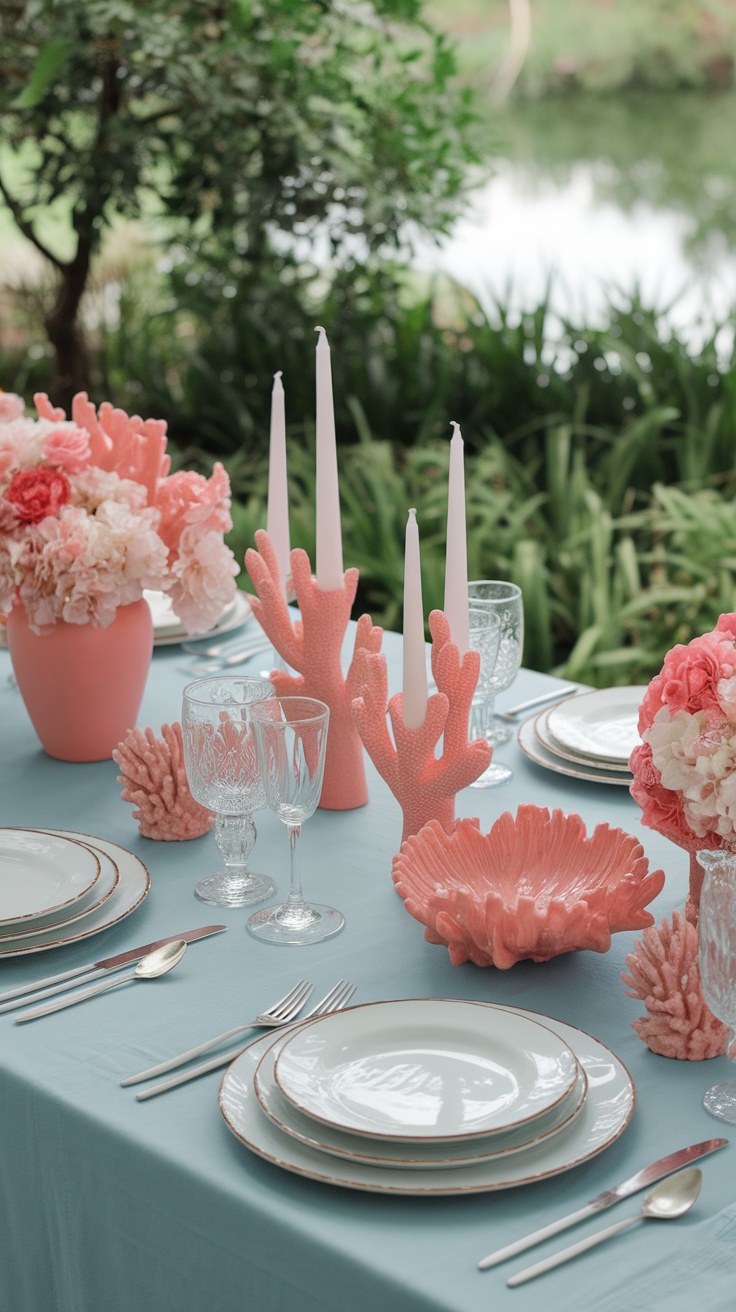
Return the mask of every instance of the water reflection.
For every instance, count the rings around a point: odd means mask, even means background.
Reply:
[[[592,324],[603,321],[610,293],[638,291],[646,303],[667,311],[666,317],[683,335],[699,338],[698,320],[707,327],[729,315],[736,304],[736,183],[731,166],[730,147],[736,127],[736,95],[713,97],[685,94],[678,96],[628,96],[608,100],[547,102],[542,106],[521,106],[495,126],[494,137],[504,137],[504,151],[491,158],[494,176],[474,193],[473,211],[438,248],[422,243],[416,261],[423,270],[443,270],[473,291],[488,309],[497,298],[512,310],[536,306],[544,297],[551,277],[551,304],[558,313]]]

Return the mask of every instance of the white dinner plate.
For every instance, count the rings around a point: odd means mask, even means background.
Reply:
[[[120,878],[118,866],[112,857],[88,844],[82,844],[95,853],[101,863],[101,873],[92,890],[74,903],[71,907],[61,912],[38,918],[32,921],[29,928],[7,927],[0,928],[0,947],[10,941],[14,944],[18,941],[33,935],[43,928],[56,928],[80,921],[103,904],[110,897],[117,887]]]
[[[215,626],[203,634],[192,637],[177,619],[177,628],[173,630],[164,628],[159,629],[154,626],[154,647],[180,644],[185,641],[211,640],[238,628],[251,616],[252,612],[250,603],[246,594],[239,589],[234,599],[226,608]]]
[[[219,1107],[229,1129],[252,1153],[294,1174],[342,1187],[383,1194],[429,1196],[479,1193],[521,1186],[560,1174],[596,1156],[620,1137],[631,1119],[635,1103],[635,1089],[628,1072],[618,1058],[600,1042],[575,1027],[521,1010],[503,1007],[507,1012],[549,1025],[574,1052],[589,1081],[588,1093],[581,1111],[568,1128],[528,1151],[479,1164],[459,1166],[453,1170],[386,1170],[381,1166],[327,1158],[322,1151],[309,1147],[286,1134],[265,1117],[256,1098],[253,1081],[260,1060],[274,1039],[270,1034],[252,1042],[227,1069],[220,1086]]]
[[[0,830],[0,929],[27,928],[38,916],[46,916],[74,903],[94,886],[100,875],[101,865],[96,853],[67,836],[59,837],[34,830],[8,828]]]
[[[303,1115],[282,1096],[275,1081],[274,1066],[281,1048],[287,1039],[280,1035],[262,1057],[254,1076],[254,1090],[262,1111],[280,1130],[306,1145],[336,1157],[391,1169],[422,1170],[452,1169],[458,1166],[488,1161],[535,1146],[567,1126],[582,1109],[587,1090],[587,1078],[581,1066],[570,1094],[548,1113],[518,1129],[452,1144],[391,1142],[385,1140],[375,1145],[366,1139],[325,1126]]]
[[[131,852],[114,843],[92,836],[70,831],[52,830],[51,834],[80,840],[111,857],[118,867],[120,878],[116,889],[101,907],[95,909],[79,923],[59,927],[53,926],[16,941],[4,940],[0,949],[0,959],[40,952],[91,937],[127,917],[143,902],[150,889],[150,876],[143,862]]]
[[[412,999],[376,1003],[320,1017],[285,1039],[275,1063],[275,1080],[285,1099],[304,1114],[321,1123],[360,1136],[385,1141],[450,1143],[485,1136],[530,1123],[559,1104],[571,1091],[579,1073],[573,1052],[541,1022],[478,1003],[439,999]]]
[[[561,746],[581,754],[595,763],[613,763],[627,765],[632,751],[641,741],[637,727],[640,706],[647,690],[644,686],[606,688],[578,695],[553,707],[547,717],[547,727],[554,740]]]
[[[614,770],[606,770],[601,766],[595,767],[578,764],[555,755],[542,744],[536,734],[536,717],[524,722],[519,728],[517,739],[520,747],[526,756],[536,764],[552,771],[581,780],[597,783],[602,783],[628,787],[632,777],[628,773],[624,775]]]
[[[550,733],[547,724],[547,719],[550,712],[546,710],[536,716],[534,722],[536,735],[540,743],[553,755],[580,765],[591,766],[591,759],[559,745]],[[632,777],[628,764],[620,764],[612,762],[605,762],[605,769],[617,774],[626,775],[629,782]]]

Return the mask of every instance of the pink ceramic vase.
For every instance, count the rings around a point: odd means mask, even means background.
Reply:
[[[153,629],[150,608],[144,599],[119,608],[113,621],[107,628],[58,621],[50,632],[40,636],[30,629],[23,606],[15,605],[8,619],[7,636],[15,676],[29,716],[46,752],[53,758],[75,762],[109,759],[113,750],[135,725],[143,696],[153,648]]]

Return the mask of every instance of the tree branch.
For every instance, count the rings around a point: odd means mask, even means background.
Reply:
[[[24,216],[20,203],[10,194],[0,176],[0,192],[20,232],[30,241],[43,257],[47,260],[60,272],[64,272],[68,266],[48,248],[36,235],[32,225]]]

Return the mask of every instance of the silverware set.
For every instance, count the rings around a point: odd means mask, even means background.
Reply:
[[[493,1252],[480,1260],[477,1267],[482,1270],[494,1267],[595,1215],[656,1182],[661,1182],[645,1198],[640,1212],[600,1231],[509,1277],[506,1285],[516,1287],[553,1269],[644,1219],[676,1219],[690,1209],[699,1196],[703,1173],[689,1164],[729,1144],[727,1139],[717,1138],[684,1148],[654,1162],[614,1188],[605,1191],[578,1210],[532,1233]]]
[[[272,645],[261,629],[249,635],[242,633],[237,637],[226,642],[218,642],[204,646],[191,643],[182,643],[182,649],[195,658],[182,667],[185,672],[193,676],[204,676],[244,664],[256,655],[272,649]]]

